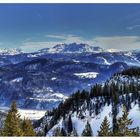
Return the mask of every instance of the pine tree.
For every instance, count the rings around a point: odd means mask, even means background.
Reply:
[[[26,136],[36,136],[36,134],[34,130],[33,129],[32,123],[29,119],[25,119],[25,117],[22,123],[22,127],[23,135]]]
[[[15,100],[12,104],[10,109],[7,115],[6,119],[4,123],[4,126],[2,131],[2,135],[5,136],[23,136],[23,133],[21,127],[21,123],[20,116],[17,109],[16,103]]]
[[[69,116],[68,123],[68,133],[70,134],[72,132],[73,128],[72,123],[71,116]]]
[[[93,136],[93,133],[90,125],[88,121],[87,122],[87,123],[84,130],[83,131],[82,136]]]
[[[66,132],[62,127],[61,132],[62,136],[67,136],[67,133]]]
[[[72,133],[71,131],[71,136],[77,137],[78,135],[78,134],[75,128],[74,127]]]
[[[117,121],[118,131],[113,135],[118,136],[137,136],[137,135],[134,130],[127,128],[130,126],[131,126],[133,121],[130,119],[128,117],[129,114],[126,108],[127,107],[123,107],[123,112],[122,117],[120,117]]]
[[[117,133],[115,132],[118,131],[117,121],[118,107],[118,106],[116,102],[113,102],[112,105],[112,127],[113,131],[112,129],[113,133]]]
[[[60,128],[59,127],[57,128],[56,129],[54,133],[54,136],[62,136],[62,134]]]
[[[135,131],[133,131],[133,135],[136,136],[140,136],[139,133],[140,135],[139,131],[139,127],[136,127]]]
[[[45,136],[48,131],[48,123],[46,123],[44,130]]]
[[[110,123],[108,121],[107,117],[105,117],[100,127],[100,131],[98,131],[98,136],[109,136],[110,134],[110,127],[109,129]]]

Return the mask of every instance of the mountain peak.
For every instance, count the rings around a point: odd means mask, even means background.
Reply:
[[[4,49],[0,49],[0,55],[16,55],[22,53],[23,53],[21,49],[13,48],[14,49],[10,49],[2,48]]]
[[[73,42],[75,43],[65,44],[58,44],[53,47],[49,48],[44,48],[46,49],[39,50],[39,52],[54,53],[94,53],[101,52],[104,50],[98,46],[91,46],[87,44],[81,43],[77,43]]]

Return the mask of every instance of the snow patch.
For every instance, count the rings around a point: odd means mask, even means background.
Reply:
[[[36,110],[26,109],[22,109],[18,108],[18,111],[20,115],[21,120],[22,119],[27,118],[31,120],[37,120],[44,116],[46,112],[46,110]],[[6,107],[0,106],[0,111],[7,113],[9,109],[9,107]]]
[[[10,81],[13,83],[14,82],[19,82],[23,80],[23,77],[19,77],[17,78],[16,78]]]
[[[99,73],[95,72],[88,72],[86,73],[74,73],[74,75],[79,77],[80,78],[90,78],[88,79],[92,78],[96,78]]]
[[[51,79],[52,81],[58,79],[56,77],[52,77]]]
[[[105,58],[101,57],[96,57],[103,60],[104,62],[104,64],[109,65],[110,65],[112,64],[108,62]]]
[[[44,116],[46,112],[46,110],[30,110],[22,109],[18,109],[19,112],[21,116],[21,119],[24,119],[24,117],[29,119],[32,120],[37,120]]]

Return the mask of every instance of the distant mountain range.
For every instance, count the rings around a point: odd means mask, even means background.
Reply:
[[[15,49],[17,48],[12,49],[8,49],[4,48],[5,49],[0,49],[0,55],[15,55],[23,53],[21,49]]]
[[[20,50],[13,49],[12,51],[4,49],[5,50],[0,50],[0,106],[9,106],[12,100],[17,100],[18,106],[22,108],[35,109],[51,109],[56,106],[62,101],[66,99],[69,95],[73,93],[79,89],[85,89],[89,90],[94,84],[103,82],[109,78],[115,73],[127,69],[132,66],[135,67],[140,67],[140,52],[138,51],[118,52],[106,51],[99,47],[98,46],[94,47],[86,44],[81,44],[74,43],[70,44],[59,44],[51,48],[42,49],[36,52],[30,53],[24,53]]]
[[[73,43],[69,44],[59,44],[53,47],[49,48],[47,48],[39,50],[39,52],[46,53],[95,53],[101,52],[105,51],[101,48],[97,46],[95,47],[94,45],[94,47],[87,44],[82,44]]]

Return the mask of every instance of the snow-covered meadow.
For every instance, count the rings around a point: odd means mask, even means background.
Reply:
[[[18,108],[18,111],[20,115],[21,119],[27,118],[31,120],[37,120],[44,116],[46,111],[47,110],[36,110],[26,109],[22,109]],[[0,107],[0,111],[5,112],[7,113],[9,109],[9,107]]]

